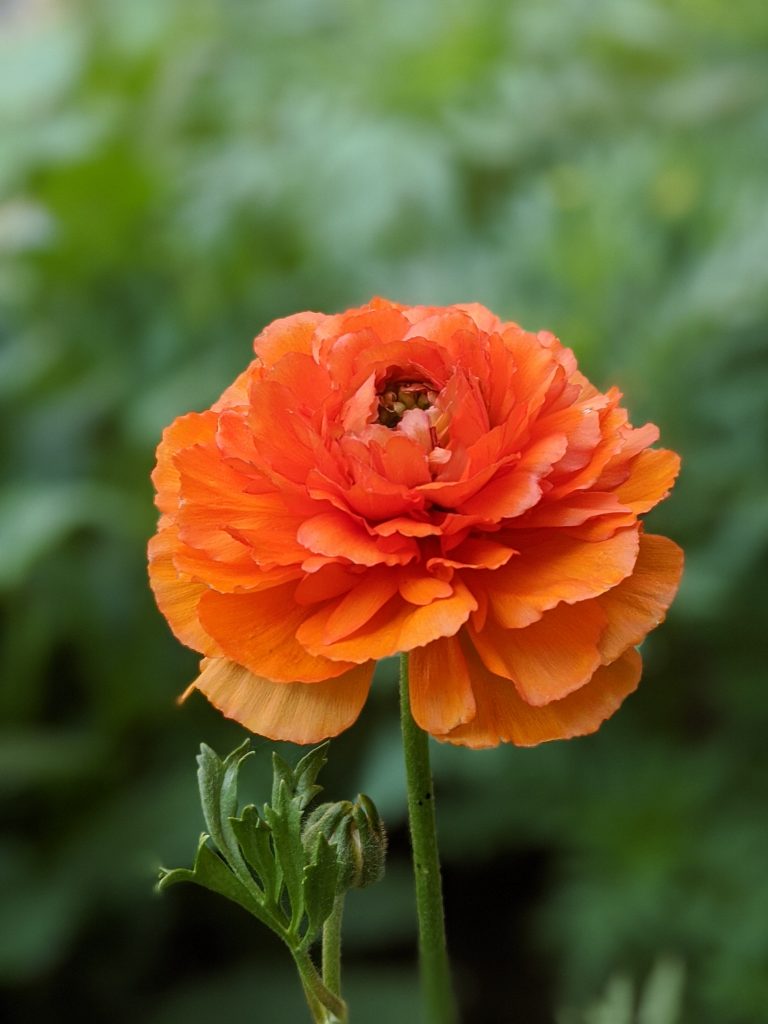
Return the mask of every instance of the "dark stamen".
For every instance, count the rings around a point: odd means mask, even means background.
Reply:
[[[405,380],[388,381],[383,391],[379,393],[379,399],[378,422],[390,428],[396,427],[405,412],[411,409],[419,408],[425,410],[431,407],[437,396],[436,391],[428,384],[424,382]]]

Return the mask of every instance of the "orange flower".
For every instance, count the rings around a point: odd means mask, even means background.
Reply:
[[[337,316],[303,313],[274,322],[255,340],[256,359],[208,412],[181,416],[164,432],[153,477],[162,518],[150,546],[150,576],[157,602],[179,640],[205,655],[194,684],[223,714],[268,737],[308,744],[339,733],[357,718],[367,695],[376,659],[409,650],[412,712],[419,725],[438,739],[479,748],[509,741],[523,746],[588,733],[615,711],[640,680],[641,660],[635,648],[663,619],[680,580],[683,553],[665,537],[645,534],[638,518],[668,494],[680,466],[676,453],[650,448],[659,435],[655,425],[632,429],[616,388],[601,394],[578,371],[573,353],[548,332],[528,333],[514,323],[502,323],[483,306],[407,307],[380,300]]]

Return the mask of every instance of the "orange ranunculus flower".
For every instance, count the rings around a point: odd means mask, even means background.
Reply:
[[[158,604],[179,640],[205,655],[195,686],[224,714],[267,737],[307,744],[338,733],[355,721],[365,701],[376,659],[409,650],[412,713],[420,726],[439,739],[477,748],[509,741],[522,746],[589,733],[617,709],[639,681],[642,660],[635,648],[663,619],[681,578],[682,552],[671,540],[644,533],[639,517],[667,495],[680,466],[676,453],[650,448],[659,435],[655,425],[632,429],[616,388],[602,394],[578,371],[573,353],[548,332],[530,333],[474,304],[438,308],[402,306],[378,299],[340,315],[304,313],[273,322],[255,341],[256,358],[210,410],[180,417],[164,432],[153,477],[162,518],[149,548],[151,581]]]

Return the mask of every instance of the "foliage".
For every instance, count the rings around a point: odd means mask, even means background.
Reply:
[[[9,992],[6,1020],[76,1019],[194,1024],[216,1014],[250,1015],[256,986],[265,1019],[301,1019],[278,963],[242,913],[197,895],[155,901],[147,891],[155,863],[183,859],[199,813],[186,764],[202,737],[215,748],[236,746],[241,733],[195,698],[179,711],[172,702],[195,672],[194,659],[171,638],[146,589],[143,548],[154,522],[148,476],[159,431],[178,412],[205,407],[248,360],[250,336],[278,314],[359,304],[377,292],[405,302],[477,300],[531,328],[548,327],[572,345],[596,384],[621,383],[637,423],[652,418],[685,459],[681,483],[650,525],[682,542],[689,556],[683,590],[668,623],[645,645],[645,679],[637,695],[595,738],[531,750],[437,750],[437,789],[452,944],[469,1020],[505,1021],[511,997],[526,1022],[550,1024],[556,1006],[590,1008],[613,976],[645,979],[661,955],[686,965],[680,1024],[752,1024],[767,1005],[768,910],[764,646],[768,478],[768,204],[760,155],[767,147],[768,15],[764,4],[684,0],[571,0],[390,3],[214,0],[28,0],[0,6],[0,391],[5,419],[0,442],[0,591],[3,820],[0,971]],[[367,1024],[415,1015],[414,937],[393,671],[383,665],[358,727],[335,742],[327,788],[371,792],[392,828],[387,879],[347,902],[348,993],[354,1021]],[[268,775],[268,746],[258,742],[249,773]]]

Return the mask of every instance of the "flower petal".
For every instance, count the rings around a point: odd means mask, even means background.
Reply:
[[[632,575],[597,599],[608,620],[608,626],[600,641],[604,661],[611,661],[627,648],[640,643],[648,633],[662,622],[678,588],[683,568],[683,552],[674,542],[663,536],[643,534],[640,538],[639,556]]]
[[[483,579],[493,613],[498,623],[506,628],[524,627],[540,619],[543,612],[563,601],[573,603],[594,597],[614,586],[630,574],[636,562],[639,545],[638,528],[629,528],[602,542],[581,541],[564,534],[542,530],[513,536],[520,553],[511,562]]]
[[[175,462],[176,455],[185,448],[213,441],[216,432],[217,418],[215,413],[208,411],[202,414],[192,413],[179,417],[163,432],[162,439],[157,449],[157,462],[151,476],[156,492],[155,502],[160,511],[166,514],[174,514],[178,508],[180,479]]]
[[[543,742],[585,735],[593,732],[618,709],[625,697],[635,690],[640,678],[642,663],[637,651],[630,649],[612,664],[599,667],[587,684],[564,698],[541,706],[531,706],[522,699],[511,682],[488,671],[479,658],[468,648],[466,654],[477,710],[473,719],[436,738],[454,744],[475,748],[493,747],[502,742],[511,742],[519,746],[533,746]]]
[[[277,682],[315,682],[337,676],[353,667],[354,661],[347,663],[310,654],[296,639],[296,631],[307,615],[307,609],[295,603],[293,584],[286,584],[269,590],[244,594],[222,594],[212,591],[207,592],[200,601],[200,620],[203,627],[217,642],[223,654],[257,674]],[[357,663],[362,663],[366,658],[360,657]]]
[[[394,595],[398,589],[398,579],[396,574],[387,569],[374,568],[360,577],[354,588],[344,595],[335,606],[326,623],[324,634],[324,642],[330,644],[350,635],[366,624]]]
[[[413,540],[396,535],[387,538],[372,537],[358,521],[339,511],[322,513],[305,521],[298,530],[297,539],[307,550],[316,554],[339,558],[363,565],[372,566],[382,563],[389,565],[406,564],[418,555],[418,548]]]
[[[647,512],[668,495],[680,469],[680,458],[674,451],[663,449],[652,449],[640,453],[631,463],[629,478],[616,489],[616,495],[619,501],[637,514]]]
[[[310,312],[303,312],[298,314],[275,320],[262,331],[254,341],[254,349],[264,365],[270,368],[285,355],[292,352],[302,352],[312,355],[312,343],[315,331],[318,325],[328,318],[323,314]]]
[[[370,658],[378,659],[422,646],[442,637],[454,635],[466,621],[470,614],[477,606],[477,601],[460,581],[455,580],[451,597],[435,600],[424,606],[405,604],[397,598],[392,600],[352,636],[333,644],[326,644],[324,640],[326,624],[335,607],[330,605],[305,621],[297,631],[298,640],[311,653],[334,659],[344,659],[361,662]]]
[[[417,568],[409,571],[409,568],[404,568],[400,573],[399,589],[401,596],[410,603],[416,605],[426,605],[437,599],[450,597],[453,592],[453,586],[447,581],[426,573],[420,573]]]
[[[191,685],[201,691],[216,708],[251,731],[272,739],[304,744],[314,743],[339,734],[356,720],[367,697],[374,668],[373,661],[357,666],[339,677],[310,684],[297,682],[277,683],[251,673],[244,667],[224,658],[213,658],[202,661],[200,677]]]
[[[475,714],[475,700],[466,661],[457,636],[442,638],[412,651],[409,657],[409,687],[411,710],[418,725],[431,734],[440,735],[472,719]]]
[[[540,620],[523,629],[505,629],[497,625],[490,616],[480,632],[472,631],[472,638],[480,656],[489,670],[514,681],[522,697],[530,704],[541,705],[562,698],[586,683],[601,662],[598,644],[606,625],[606,616],[594,600],[574,605],[561,604],[546,612]]]
[[[150,584],[158,607],[167,620],[174,635],[184,644],[202,653],[209,654],[217,653],[216,645],[200,623],[198,610],[201,599],[208,589],[204,584],[187,580],[181,577],[173,561],[173,557],[179,546],[178,535],[175,526],[162,530],[150,540],[148,547]]]

